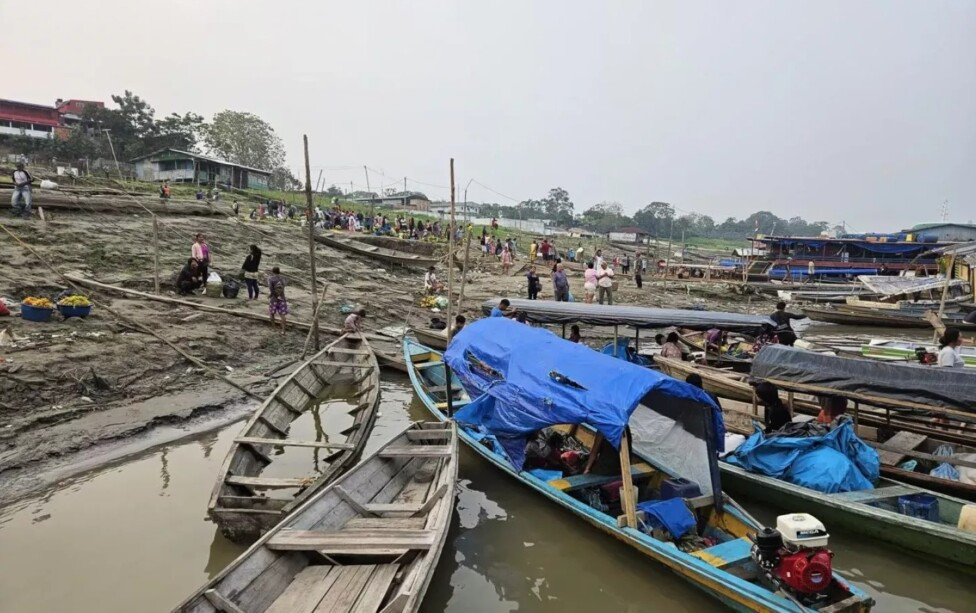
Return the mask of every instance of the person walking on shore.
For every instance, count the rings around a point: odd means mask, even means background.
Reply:
[[[613,305],[612,288],[614,273],[613,269],[608,266],[607,262],[603,261],[600,269],[597,273],[598,299],[599,304],[603,305],[606,298],[608,305]]]
[[[552,275],[555,297],[556,302],[569,302],[569,296],[570,290],[568,280],[564,271],[562,263],[558,263]]]
[[[211,256],[209,247],[202,232],[195,235],[195,241],[191,248],[191,257],[197,261],[199,270],[203,281],[203,294],[206,290],[206,287],[209,274],[209,266],[211,262]]]
[[[639,252],[636,256],[634,270],[634,279],[638,289],[642,288],[642,276],[645,265],[644,258]]]
[[[262,252],[257,245],[250,245],[250,252],[246,257],[242,266],[243,276],[248,292],[248,298],[252,300],[257,299],[259,295],[259,287],[257,275],[262,255]]]
[[[280,318],[281,328],[281,334],[284,335],[286,330],[286,318],[288,314],[288,307],[287,300],[285,296],[285,279],[281,276],[279,267],[272,267],[272,274],[268,279],[269,293],[269,307],[270,321],[273,328],[275,321],[276,315]]]
[[[508,275],[510,270],[512,266],[512,254],[507,243],[503,248],[501,256],[502,270],[503,274]]]
[[[587,263],[587,267],[584,273],[584,302],[587,304],[592,304],[594,298],[597,290],[597,273],[594,267],[594,263],[592,261]]]
[[[16,169],[12,175],[14,187],[11,199],[11,204],[15,214],[30,219],[32,207],[32,189],[31,185],[35,180],[25,168],[24,163],[20,162],[16,164]]]
[[[530,266],[527,275],[528,288],[527,291],[529,300],[536,300],[541,289],[541,282],[534,266]]]

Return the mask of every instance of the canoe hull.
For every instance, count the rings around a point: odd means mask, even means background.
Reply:
[[[768,477],[752,474],[722,462],[721,469],[723,484],[731,492],[753,497],[761,497],[763,501],[782,509],[801,509],[814,515],[828,526],[836,525],[899,548],[933,558],[954,568],[976,573],[976,534],[965,543],[932,529],[935,524],[922,520],[890,513],[864,504],[846,504],[815,492]]]

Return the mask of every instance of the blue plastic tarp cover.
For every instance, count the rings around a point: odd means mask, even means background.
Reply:
[[[644,397],[653,390],[660,397],[680,398],[707,407],[721,420],[720,410],[704,391],[657,372],[594,351],[584,345],[569,342],[544,329],[532,327],[503,318],[486,318],[467,325],[453,338],[444,358],[474,400],[455,414],[456,421],[463,424],[480,424],[498,439],[515,467],[521,470],[526,436],[549,426],[561,424],[590,424],[617,449],[630,416]]]
[[[646,512],[651,524],[657,527],[664,527],[675,539],[679,539],[692,529],[697,523],[694,515],[680,497],[666,500],[655,500],[642,502],[637,505],[637,510]]]
[[[724,460],[750,472],[770,476],[824,493],[833,493],[873,489],[873,483],[879,478],[880,462],[877,452],[857,437],[849,420],[844,420],[826,435],[807,437],[780,437],[766,438],[760,428]]]

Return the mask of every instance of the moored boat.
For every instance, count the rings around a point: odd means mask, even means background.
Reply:
[[[417,612],[432,577],[447,536],[454,505],[458,462],[457,433],[453,424],[419,422],[409,426],[336,481],[312,495],[280,524],[272,529],[220,573],[174,609],[174,613],[289,613],[318,611],[368,613]]]
[[[441,421],[456,420],[460,439],[495,467],[586,522],[610,534],[671,570],[733,609],[741,611],[868,611],[874,603],[860,590],[818,566],[818,593],[798,593],[767,573],[748,535],[762,529],[733,501],[722,494],[717,471],[715,405],[703,392],[644,368],[621,362],[560,339],[548,332],[496,317],[466,325],[449,347],[446,358],[454,373],[449,386],[443,354],[406,338],[403,346],[414,389],[430,412]],[[600,470],[572,472],[538,467],[539,454],[532,455],[534,469],[525,463],[526,444],[531,434],[546,429],[545,441],[559,441],[578,450],[580,463],[592,453]],[[666,506],[688,521],[684,532],[669,520],[656,519]],[[671,492],[680,483],[682,492]],[[681,471],[669,467],[680,463]],[[690,481],[676,480],[679,474]]]
[[[424,268],[437,264],[441,258],[395,250],[365,243],[354,239],[340,232],[326,231],[315,235],[315,240],[331,247],[385,262],[407,267]]]
[[[886,361],[917,362],[919,352],[933,354],[938,352],[937,346],[913,341],[889,339],[873,339],[868,343],[861,346],[861,355],[868,358]],[[970,346],[960,346],[958,351],[964,361],[967,368],[976,368],[976,347]]]
[[[420,328],[412,328],[413,333],[421,344],[437,349],[443,350],[447,348],[448,339],[447,338],[447,329],[439,330]]]
[[[317,490],[337,478],[354,463],[361,453],[375,420],[379,395],[379,367],[367,341],[358,334],[346,334],[306,361],[287,377],[253,415],[233,443],[222,466],[208,506],[208,514],[226,537],[232,540],[253,539],[276,524]],[[289,433],[293,422],[306,416],[314,422],[315,440],[299,440]],[[333,407],[329,403],[335,403],[334,411],[342,413],[342,441],[331,440],[326,430]],[[301,461],[293,461],[293,455],[301,454]],[[330,400],[332,391],[339,397]]]

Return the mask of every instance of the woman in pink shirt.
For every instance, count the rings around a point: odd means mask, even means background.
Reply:
[[[191,257],[197,261],[199,270],[203,281],[203,291],[200,293],[205,293],[208,276],[208,270],[211,259],[209,248],[202,233],[198,233],[195,237],[195,241],[191,248]]]
[[[587,267],[584,273],[584,300],[586,304],[591,304],[595,295],[597,286],[597,274],[592,261],[587,263]]]

